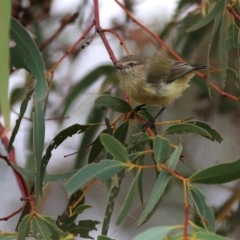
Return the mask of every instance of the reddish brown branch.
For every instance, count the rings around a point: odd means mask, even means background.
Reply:
[[[234,10],[230,4],[228,4],[227,7],[228,11],[239,21],[240,21],[240,17],[236,11]]]
[[[40,45],[39,49],[42,50],[54,40],[63,30],[68,24],[73,23],[78,16],[78,13],[73,13],[75,14],[65,16],[61,21],[61,24],[54,34],[44,42]]]
[[[180,56],[163,41],[159,36],[159,35],[152,31],[144,25],[138,21],[126,7],[121,3],[117,0],[114,1],[126,12],[126,13],[135,23],[147,32],[154,38],[163,46],[167,49],[169,53],[170,53],[178,60],[182,62],[185,62]],[[211,87],[212,88],[223,96],[225,96],[235,101],[239,101],[239,98],[236,97],[220,89],[219,87],[212,83],[209,83]],[[197,75],[206,81],[206,78],[203,77],[203,74],[199,73],[197,73]]]
[[[23,197],[28,197],[29,195],[28,189],[24,179],[21,174],[20,174],[12,167],[11,163],[15,163],[16,165],[15,151],[13,147],[12,148],[9,153],[9,157],[8,158],[4,156],[4,157],[1,158],[4,159],[7,163],[10,167],[11,166],[17,180],[17,182],[22,193]],[[8,144],[9,146],[9,141],[6,135],[6,132],[3,126],[0,123],[0,134],[1,140],[3,144],[7,151]]]
[[[57,67],[68,54],[82,41],[93,27],[95,25],[94,21],[93,21],[90,26],[89,26],[78,40],[70,47],[58,61],[47,73],[46,75],[50,75],[49,74],[54,72]]]
[[[8,221],[8,219],[9,219],[17,214],[23,210],[24,206],[20,207],[20,208],[9,215],[5,217],[1,218],[0,217],[0,221]]]
[[[107,50],[111,60],[112,60],[113,64],[116,65],[117,60],[112,50],[106,37],[104,33],[104,31],[101,27],[100,25],[99,10],[98,0],[94,0],[94,11],[95,27],[97,33],[98,33],[102,40]]]
[[[110,29],[102,29],[102,32],[107,32],[111,33],[117,37],[119,39],[120,43],[123,47],[127,55],[129,55],[130,54],[124,41],[119,34],[117,34],[114,30]]]

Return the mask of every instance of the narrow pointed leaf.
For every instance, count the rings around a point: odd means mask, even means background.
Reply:
[[[115,160],[102,160],[99,164],[93,163],[86,166],[81,169],[70,178],[64,185],[65,188],[69,196],[70,195],[71,195],[79,189],[83,187],[87,182],[94,178],[96,178],[103,182],[107,180],[115,174],[125,169],[126,167],[122,162]]]
[[[37,213],[37,215],[33,217],[32,226],[32,231],[39,234],[42,238],[40,239],[65,239],[74,240],[74,236],[73,235],[68,233],[69,232],[63,232],[56,224],[54,219],[48,216],[38,215]]]
[[[116,225],[120,225],[123,221],[128,213],[132,204],[135,194],[135,193],[137,189],[139,178],[141,171],[140,169],[136,175],[130,187],[127,195],[126,196],[125,200],[121,209],[118,216],[116,223]]]
[[[78,221],[78,223],[73,223],[68,226],[64,228],[64,231],[66,231],[74,235],[74,236],[78,236],[82,238],[91,239],[95,239],[89,235],[89,232],[95,230],[97,230],[96,225],[100,223],[99,221],[89,220],[80,220],[82,221]]]
[[[47,88],[47,84],[44,71],[45,70],[45,66],[39,50],[33,40],[25,29],[16,19],[12,18],[11,20],[11,24],[10,35],[11,39],[15,41],[16,45],[16,46],[23,57],[23,60],[28,68],[27,70],[30,69],[31,73],[36,80],[35,90],[36,94],[36,101],[40,101],[41,100],[46,96],[48,87]]]
[[[0,12],[0,54],[1,58],[0,67],[0,107],[1,113],[4,117],[5,127],[7,131],[10,129],[10,105],[8,97],[8,93],[9,71],[9,30],[10,26],[11,8],[11,1],[1,1]]]
[[[116,200],[117,197],[120,190],[120,186],[123,178],[125,174],[125,171],[120,171],[116,176],[112,177],[111,188],[108,195],[108,198],[105,211],[104,218],[102,225],[102,229],[101,234],[103,235],[107,235],[110,223],[111,218]],[[117,178],[117,182],[113,181]]]
[[[122,123],[116,130],[113,135],[115,138],[119,140],[119,143],[120,141],[123,145],[124,144],[127,136],[128,131],[129,123],[130,122],[126,121]]]
[[[45,153],[42,159],[41,166],[41,175],[44,175],[47,165],[52,155],[52,151],[55,149],[65,141],[68,137],[72,137],[75,134],[79,134],[91,128],[94,128],[99,126],[99,124],[91,124],[83,125],[75,124],[63,130],[55,136],[47,148]]]
[[[92,207],[91,205],[83,204],[79,206],[73,211],[73,215],[81,214],[83,211]]]
[[[163,170],[162,170],[158,176],[157,180],[154,186],[146,205],[140,218],[138,222],[138,226],[139,226],[146,222],[152,215],[158,206],[158,204],[167,185],[171,177],[171,175],[167,172]],[[182,151],[182,147],[180,144],[172,153],[167,161],[166,165],[172,170],[174,170],[179,160]]]
[[[18,132],[21,122],[22,119],[27,108],[28,104],[28,103],[33,93],[34,89],[33,89],[29,91],[26,95],[24,99],[21,104],[19,117],[18,118],[16,121],[16,123],[12,132],[9,143],[8,147],[8,151],[10,151],[12,147],[12,145],[16,136],[16,135]]]
[[[17,240],[21,240],[26,238],[24,237],[28,237],[30,231],[31,215],[26,215],[22,220],[19,225],[18,232]]]
[[[122,144],[115,138],[112,136],[108,134],[101,134],[100,137],[102,144],[107,151],[115,158],[119,161],[127,163],[128,161],[129,163],[128,155],[126,150]]]
[[[65,107],[64,105],[64,109],[62,113],[62,115],[63,117],[71,106],[72,103],[88,88],[93,84],[102,76],[107,75],[105,76],[109,76],[112,74],[116,71],[114,67],[110,65],[104,65],[99,67],[98,67],[88,74],[82,79],[77,82],[77,84],[72,87],[72,89],[67,96],[67,97],[64,101]]]
[[[117,97],[109,95],[102,95],[95,100],[95,104],[96,106],[110,108],[117,112],[126,113],[132,111],[132,109],[128,103],[121,99]]]
[[[178,228],[177,227],[171,226],[165,226],[163,227],[158,227],[152,228],[144,232],[133,238],[133,240],[156,240],[154,239],[161,240],[166,239],[168,233],[174,229]]]
[[[227,1],[225,0],[219,0],[214,7],[210,13],[200,21],[198,23],[186,30],[186,32],[189,32],[194,31],[200,28],[201,28],[209,23],[216,17],[220,14],[221,14],[224,9],[226,6],[225,2]]]
[[[161,136],[156,136],[153,142],[153,144],[154,156],[157,164],[161,164],[165,162],[168,157],[170,153],[170,143],[168,139],[160,137]]]
[[[37,200],[38,196],[42,194],[42,185],[44,174],[44,172],[41,172],[41,163],[44,145],[45,133],[45,122],[43,110],[40,102],[36,104],[35,109],[33,113],[33,139],[34,153],[35,161],[36,177],[35,188],[36,194],[36,198]]]
[[[97,238],[97,240],[114,240],[116,239],[112,239],[108,237],[103,235],[99,235]]]
[[[240,170],[239,172],[240,166],[240,159],[237,160],[237,161],[229,163],[224,163],[216,165],[213,166],[202,170],[196,173],[189,177],[189,181],[197,183],[210,184],[220,184],[236,180],[240,178]]]
[[[65,211],[60,215],[62,216],[58,216],[57,225],[61,230],[63,230],[68,226],[75,222],[75,221],[78,216],[78,214],[75,214],[75,210],[79,207],[82,206],[87,206],[85,205],[84,205],[85,199],[85,197],[83,197],[84,192],[80,189],[77,191],[71,196],[67,206],[66,207]],[[74,213],[70,214],[70,208],[72,212]],[[81,201],[78,200],[81,198]],[[77,201],[77,206],[76,204]],[[84,208],[86,207],[82,207]],[[67,216],[69,217],[66,217]]]
[[[0,233],[0,240],[16,240],[16,234],[9,235],[9,234],[8,232],[6,236],[4,233]]]
[[[151,138],[148,134],[144,133],[141,132],[141,133],[134,134],[133,137],[133,142],[128,148],[129,153],[134,153],[138,152],[143,151],[144,148],[146,144],[150,142]]]
[[[199,121],[187,121],[189,122],[180,123],[169,127],[164,133],[164,135],[169,134],[179,134],[194,133],[202,136],[207,138],[212,141],[216,141],[221,142],[222,140],[222,138],[217,131],[213,129],[207,124],[203,122]]]
[[[191,193],[194,205],[194,209],[195,208],[198,215],[197,217],[201,220],[203,226],[205,226],[206,230],[209,230],[210,228],[210,231],[215,232],[215,220],[213,212],[211,208],[206,203],[206,198],[199,189],[194,186],[190,186],[190,193]]]

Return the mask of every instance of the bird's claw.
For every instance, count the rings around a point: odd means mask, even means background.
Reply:
[[[142,129],[144,133],[148,127],[152,129],[154,126],[155,120],[151,120],[149,121],[142,126]]]
[[[146,105],[140,105],[136,107],[135,107],[131,113],[130,114],[130,118],[133,119],[134,119],[134,117],[137,112],[142,110],[143,111],[147,111],[147,110],[144,106]]]

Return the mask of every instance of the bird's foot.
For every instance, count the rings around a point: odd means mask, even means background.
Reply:
[[[146,111],[148,110],[144,107],[145,105],[146,104],[141,104],[143,105],[140,105],[134,108],[132,112],[130,114],[130,118],[133,119],[134,119],[135,114],[139,111],[144,110],[142,111]]]
[[[149,121],[145,124],[142,126],[142,129],[144,133],[148,127],[152,129],[154,126],[155,120],[151,120]]]

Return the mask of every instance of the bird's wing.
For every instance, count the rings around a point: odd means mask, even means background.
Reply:
[[[154,56],[156,57],[148,57],[147,61],[146,62],[145,70],[147,82],[150,83],[154,85],[158,85],[162,82],[167,82],[170,76],[171,72],[171,68],[172,60],[166,58],[158,57]]]
[[[167,80],[167,83],[170,83],[174,81],[180,77],[186,74],[195,70],[196,69],[195,67],[188,64],[176,61],[173,61],[171,65],[171,69],[170,74]]]

